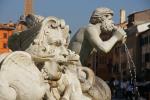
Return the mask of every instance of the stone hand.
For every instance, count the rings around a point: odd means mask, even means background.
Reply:
[[[121,28],[116,28],[118,29],[114,32],[114,36],[119,40],[117,41],[122,41],[122,43],[125,43],[127,36],[125,31]]]
[[[122,40],[123,45],[125,43],[127,39],[127,35],[125,35]]]

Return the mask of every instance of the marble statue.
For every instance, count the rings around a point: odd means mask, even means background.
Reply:
[[[71,40],[68,48],[73,51],[75,51],[75,53],[80,55],[80,59],[81,63],[83,66],[87,66],[87,60],[89,56],[92,52],[96,50],[98,51],[102,51],[106,53],[108,53],[117,42],[121,41],[124,43],[126,40],[126,32],[122,29],[119,27],[115,26],[112,19],[113,15],[113,11],[111,9],[107,8],[96,8],[93,12],[89,22],[90,22],[87,26],[80,28],[77,32],[73,37]],[[97,77],[96,78],[96,84],[95,86],[102,95],[101,98],[104,97],[103,100],[110,100],[111,98],[111,93],[109,88],[107,84],[101,79]],[[110,35],[111,37],[107,40],[104,41],[104,40],[99,36],[103,34]]]
[[[79,55],[75,54],[76,53],[72,51],[68,49],[67,50],[69,38],[69,29],[68,25],[66,25],[64,20],[51,16],[45,18],[41,16],[34,15],[30,15],[26,17],[26,22],[28,29],[24,31],[19,33],[15,33],[9,38],[8,45],[12,52],[8,54],[8,58],[13,59],[10,63],[7,64],[7,58],[0,56],[4,59],[0,62],[6,62],[1,64],[1,69],[7,67],[13,69],[13,73],[11,74],[6,73],[1,76],[8,74],[8,76],[13,76],[16,78],[8,77],[3,77],[2,80],[4,79],[8,81],[7,86],[8,90],[12,88],[13,99],[11,95],[10,98],[5,98],[9,91],[6,91],[5,90],[5,86],[2,85],[0,88],[0,93],[3,93],[3,95],[0,95],[0,99],[5,100],[61,100],[105,100],[100,95],[99,91],[94,88],[95,82],[95,77],[94,73],[90,68],[84,67],[79,64]],[[22,90],[22,84],[33,88],[30,89],[26,88]],[[11,86],[9,83],[17,81],[19,84],[15,84]],[[35,87],[31,85],[37,84]],[[14,54],[16,56],[10,56]],[[33,72],[36,75],[32,75]],[[6,84],[3,81],[2,84]],[[8,73],[10,70],[8,68]],[[18,88],[14,88],[14,86],[17,87]],[[20,95],[18,94],[23,93]],[[1,77],[0,80],[1,83]],[[30,81],[32,82],[27,82]]]
[[[27,29],[22,32],[15,33],[9,38],[8,43],[8,47],[13,51],[11,52],[0,55],[0,100],[111,100],[111,94],[109,88],[104,81],[99,78],[95,76],[94,72],[90,69],[82,65],[81,65],[80,61],[82,57],[77,54],[81,54],[75,50],[71,51],[68,47],[70,38],[69,33],[69,27],[64,20],[53,16],[46,17],[31,14],[27,16],[25,21]],[[86,39],[89,46],[87,49],[88,51],[85,51],[86,55],[89,55],[89,52],[94,48],[100,47],[101,50],[105,44],[107,48],[103,49],[106,52],[110,50],[114,44],[118,41],[124,40],[125,36],[126,36],[124,32],[120,29],[115,27],[112,23],[111,20],[112,13],[110,9],[105,10],[105,9],[101,10],[97,9],[93,14],[91,20],[91,24],[87,28],[81,29],[83,30],[76,40],[83,40],[78,44],[76,45],[79,51],[84,47],[80,43],[84,44]],[[101,32],[109,32],[114,30],[112,38],[108,41],[104,42],[99,38],[98,38]],[[103,24],[99,22],[107,18],[107,23],[111,23],[111,25],[107,27],[111,30],[109,30],[105,27],[102,28]],[[104,15],[103,17],[101,16],[102,12]],[[98,35],[91,34],[93,32]],[[75,45],[72,46],[76,49]],[[82,55],[84,60],[85,56]],[[93,43],[94,47],[91,47]],[[90,46],[92,49],[88,49]]]
[[[69,48],[70,49],[80,55],[80,60],[82,65],[86,66],[86,63],[87,59],[94,48],[99,51],[102,51],[106,53],[110,51],[115,44],[119,41],[125,41],[126,39],[126,34],[123,29],[119,28],[120,27],[115,26],[112,20],[113,15],[113,11],[111,9],[107,8],[96,8],[93,12],[89,22],[90,22],[87,26],[80,28],[70,41]],[[112,36],[109,40],[105,41],[102,40],[100,36],[102,34],[108,34],[108,35],[112,34]]]
[[[43,96],[49,97],[49,89],[50,87],[47,80],[44,80],[44,79],[41,73],[35,65],[30,54],[26,52],[20,51],[14,51],[16,52],[8,53],[0,55],[0,60],[1,64],[0,69],[0,100],[41,100],[45,97]],[[51,99],[46,99],[49,100]]]

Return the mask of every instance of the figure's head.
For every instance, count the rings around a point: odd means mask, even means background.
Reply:
[[[96,8],[93,12],[90,19],[90,23],[92,24],[96,24],[100,23],[101,25],[101,30],[103,31],[107,31],[105,32],[110,31],[112,31],[114,27],[114,24],[112,19],[113,15],[113,11],[111,9],[102,7],[103,8]]]
[[[41,51],[41,56],[49,55],[50,56],[51,54],[51,57],[56,59],[58,60],[62,60],[62,61],[66,59],[62,57],[65,57],[66,56],[68,52],[67,53],[66,43],[67,45],[66,38],[65,34],[63,30],[64,28],[65,30],[66,25],[64,20],[57,18],[53,16],[52,16],[45,18],[42,22],[42,26],[39,32],[39,35],[37,37],[38,40],[36,44],[40,44],[41,46],[42,47],[46,49],[42,50]]]
[[[90,23],[95,24],[100,23],[104,20],[108,19],[112,20],[113,12],[111,9],[107,8],[96,8],[93,12],[90,19]]]

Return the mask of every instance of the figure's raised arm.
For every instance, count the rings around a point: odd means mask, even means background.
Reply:
[[[86,37],[92,46],[98,50],[102,50],[103,52],[108,53],[110,51],[117,41],[121,41],[122,40],[123,41],[126,36],[125,32],[121,29],[118,28],[117,30],[112,33],[113,35],[109,40],[105,41],[102,40],[99,35],[98,31],[95,29],[97,28],[89,27],[86,29],[86,35],[85,33]]]
[[[89,27],[86,29],[86,34],[85,35],[88,40],[92,46],[98,50],[101,50],[106,53],[110,51],[110,50],[117,41],[117,38],[113,37],[110,39],[108,40],[110,41],[103,41],[100,37],[98,32],[95,28]]]

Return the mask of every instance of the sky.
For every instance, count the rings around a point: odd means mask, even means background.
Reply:
[[[69,26],[70,26],[70,30],[74,33],[81,27],[89,23],[89,19],[94,9],[98,7],[107,7],[113,10],[114,12],[114,20],[116,24],[119,23],[119,13],[120,9],[122,9],[126,10],[126,17],[130,14],[147,9],[150,9],[150,0],[33,0],[34,4],[33,5],[33,9],[35,14],[45,16],[45,17],[50,16],[56,16],[56,17],[64,19]],[[18,22],[16,21],[19,20],[19,16],[23,15],[24,9],[24,0],[0,0],[0,23],[6,23],[10,20],[14,22]]]

